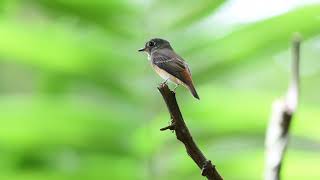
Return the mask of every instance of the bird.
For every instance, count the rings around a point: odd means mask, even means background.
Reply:
[[[185,87],[190,90],[190,91],[194,97],[200,100],[199,96],[196,90],[191,76],[191,72],[188,65],[173,49],[168,41],[160,38],[154,38],[146,42],[144,47],[138,50],[140,52],[144,52],[148,55],[148,59],[151,63],[152,66],[156,73],[165,80],[163,83],[167,83],[169,81],[177,85],[175,87],[173,90],[174,92],[179,85],[183,85]]]

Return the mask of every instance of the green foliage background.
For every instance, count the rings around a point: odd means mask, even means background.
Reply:
[[[228,2],[223,1],[198,0],[184,1],[156,0],[152,1],[106,0],[0,0],[0,179],[6,180],[135,179],[200,179],[200,172],[186,153],[183,147],[170,132],[159,132],[160,128],[168,124],[169,118],[165,105],[155,86],[162,81],[150,68],[145,56],[136,52],[150,37],[160,37],[170,40],[177,52],[189,62],[201,101],[197,101],[183,88],[177,89],[177,97],[186,121],[204,153],[213,161],[226,180],[238,180],[259,179],[263,178],[264,154],[264,136],[273,100],[285,93],[287,87],[290,63],[290,43],[293,32],[300,32],[304,39],[302,50],[302,84],[301,105],[292,125],[292,136],[282,172],[283,179],[319,179],[320,143],[319,123],[320,79],[319,52],[320,4],[314,4],[298,8],[277,16],[245,24],[226,25],[208,21],[203,23]]]

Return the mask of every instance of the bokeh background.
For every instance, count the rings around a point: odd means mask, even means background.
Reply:
[[[282,171],[283,179],[320,179],[320,118],[320,60],[320,0],[259,1],[249,0],[192,0],[188,1],[174,0],[25,0],[0,0],[0,180],[136,179],[172,179],[176,180],[201,179],[200,172],[171,132],[159,132],[160,128],[168,125],[170,119],[162,98],[156,87],[162,81],[151,69],[145,54],[136,52],[152,37],[161,37],[169,40],[174,48],[189,63],[201,101],[194,99],[185,88],[177,89],[177,98],[186,121],[195,139],[208,158],[212,160],[226,180],[254,180],[263,178],[264,160],[264,136],[270,113],[272,101],[286,92],[290,71],[291,52],[290,47],[293,32],[300,32],[304,40],[302,47],[301,68],[302,91],[300,105],[291,128],[292,135]]]

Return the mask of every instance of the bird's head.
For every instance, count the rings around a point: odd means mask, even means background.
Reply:
[[[144,48],[137,50],[140,52],[145,52],[150,55],[152,53],[158,50],[165,49],[165,48],[172,49],[172,48],[169,42],[166,40],[158,38],[153,38],[155,39],[152,39],[147,42],[146,43]]]

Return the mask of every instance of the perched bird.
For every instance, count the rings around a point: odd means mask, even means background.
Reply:
[[[190,90],[192,94],[195,98],[200,99],[194,87],[193,82],[191,77],[191,73],[187,64],[179,55],[175,53],[169,42],[163,39],[155,38],[146,43],[144,48],[140,49],[139,48],[139,52],[146,52],[150,61],[152,66],[157,73],[165,80],[164,82],[165,84],[168,80],[176,84],[174,90],[181,84]]]

